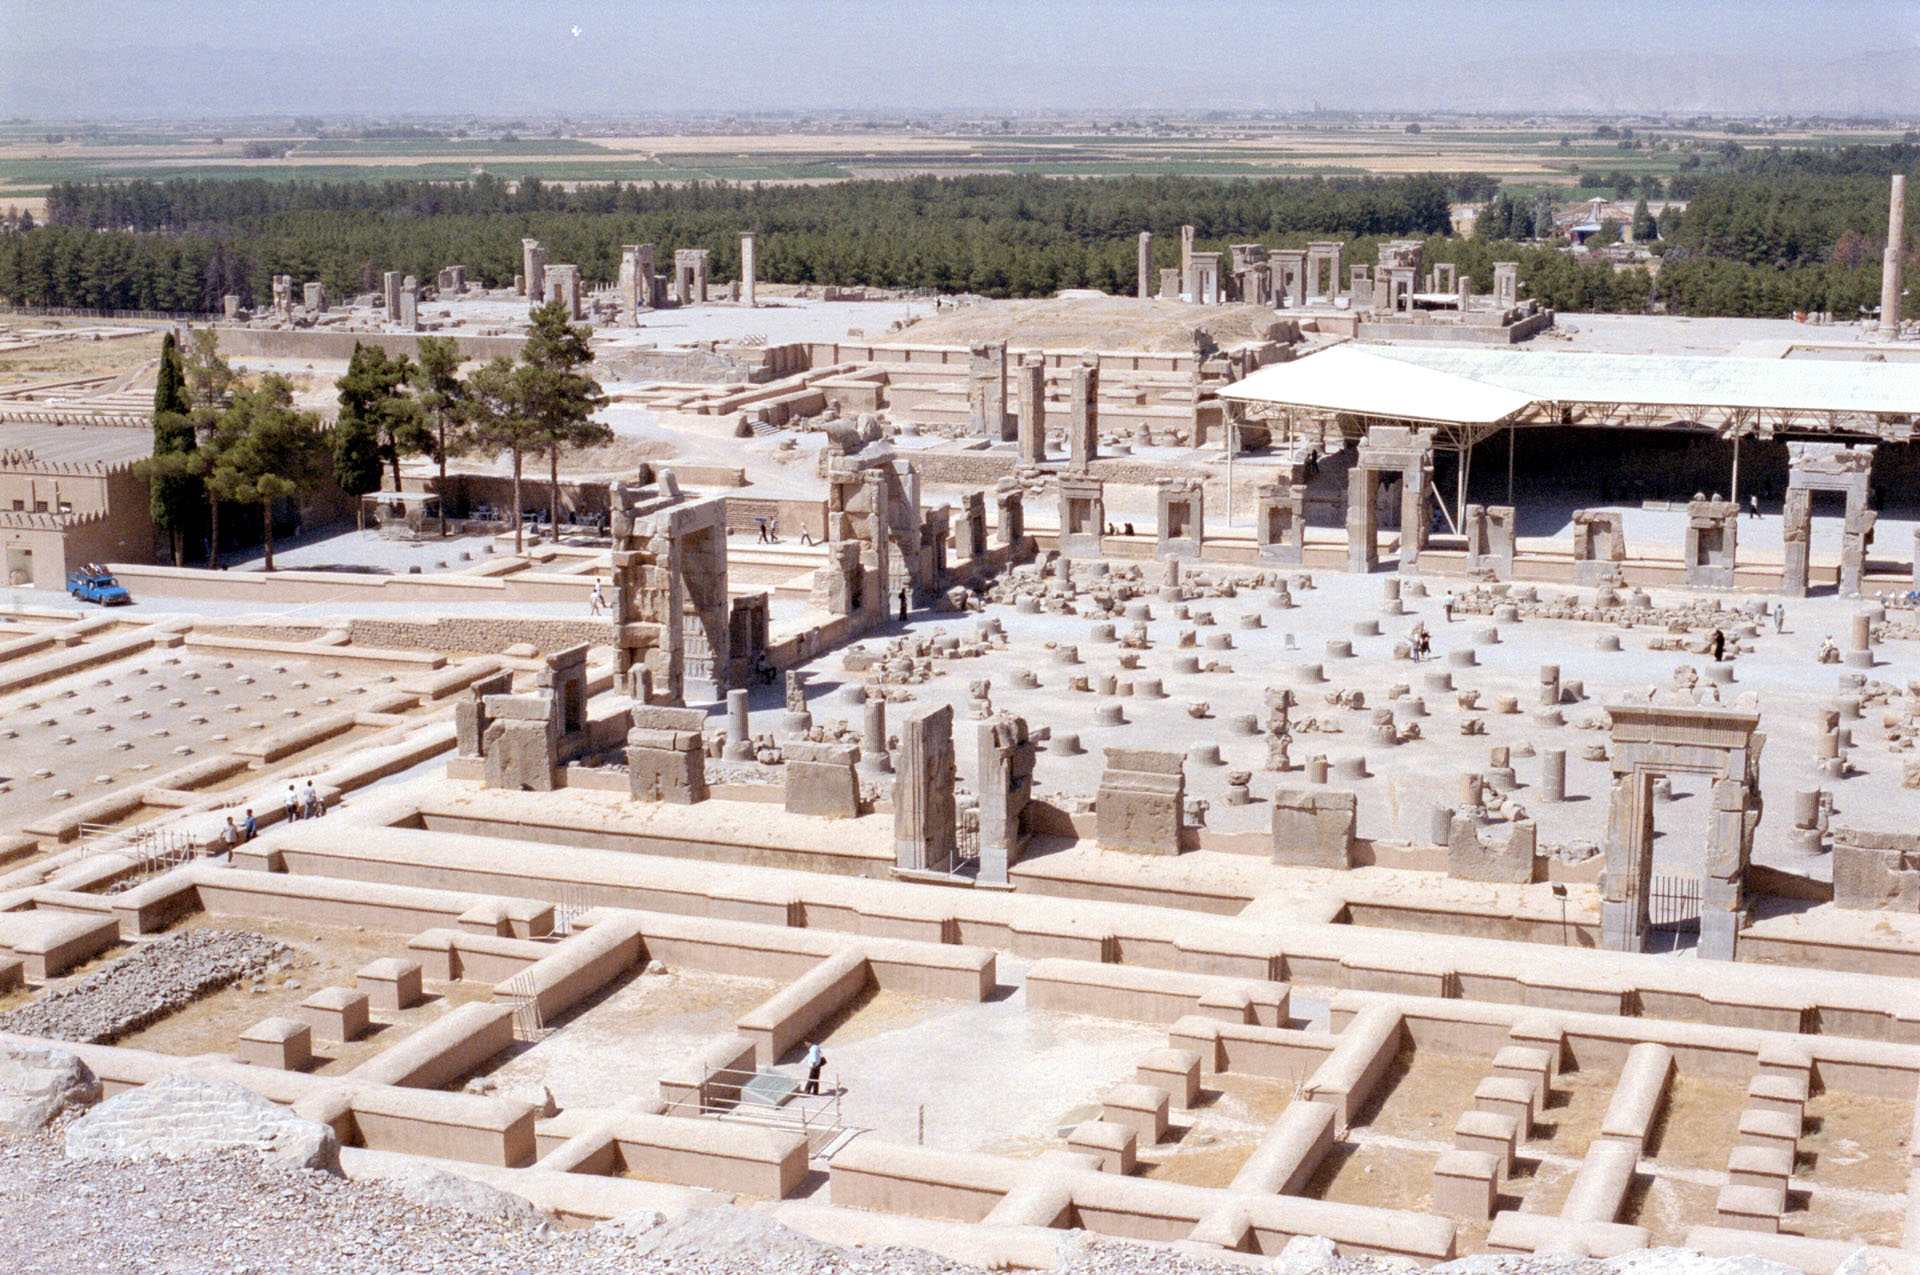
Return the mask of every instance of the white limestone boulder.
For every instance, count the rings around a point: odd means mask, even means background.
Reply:
[[[175,1159],[242,1150],[256,1151],[316,1170],[339,1172],[339,1144],[334,1132],[232,1082],[176,1073],[112,1097],[75,1122],[67,1132],[67,1154],[75,1159]]]
[[[100,1099],[100,1084],[88,1067],[75,1055],[55,1048],[0,1042],[0,1133],[16,1135],[34,1134],[69,1107],[88,1106]]]

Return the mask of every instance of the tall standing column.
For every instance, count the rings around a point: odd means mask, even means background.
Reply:
[[[1646,950],[1650,921],[1648,892],[1650,887],[1652,830],[1652,772],[1635,770],[1615,775],[1609,810],[1605,864],[1602,875],[1602,946],[1605,950],[1639,952]]]
[[[1180,232],[1181,238],[1181,291],[1184,298],[1197,299],[1196,286],[1193,271],[1193,247],[1195,240],[1195,228],[1190,225],[1183,225]]]
[[[1046,411],[1044,382],[1045,372],[1044,356],[1025,356],[1016,368],[1015,385],[1017,404],[1018,458],[1021,465],[1039,465],[1045,462],[1046,425],[1045,418]]]
[[[1152,248],[1153,236],[1151,232],[1144,231],[1139,234],[1137,293],[1138,299],[1150,299],[1152,295]]]
[[[1900,327],[1902,267],[1905,243],[1904,217],[1905,179],[1904,174],[1894,174],[1891,183],[1888,236],[1883,260],[1880,335],[1890,338],[1896,336]]]
[[[1069,426],[1070,466],[1074,472],[1085,472],[1098,453],[1098,365],[1094,362],[1077,364],[1071,369],[1070,412]]]
[[[750,308],[756,305],[756,276],[757,258],[756,235],[750,231],[741,235],[742,302]]]
[[[956,806],[954,793],[955,763],[952,736],[952,706],[919,705],[901,721],[900,748],[894,792],[896,866],[901,870],[946,873],[953,872],[957,850]]]

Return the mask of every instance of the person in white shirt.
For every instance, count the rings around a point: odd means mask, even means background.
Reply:
[[[802,1092],[808,1095],[819,1095],[819,1076],[826,1060],[818,1042],[809,1041],[804,1061],[808,1069],[808,1077]]]

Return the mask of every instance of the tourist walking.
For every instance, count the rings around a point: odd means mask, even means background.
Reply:
[[[1725,636],[1723,630],[1717,629],[1713,632],[1710,642],[1712,657],[1715,662],[1722,662],[1725,657]]]
[[[1783,633],[1784,619],[1784,604],[1775,603],[1773,609],[1773,618],[1776,635]]]
[[[240,831],[233,818],[230,814],[226,818],[224,827],[221,833],[221,841],[230,858],[240,839]]]
[[[304,808],[304,817],[311,819],[319,817],[325,812],[313,781],[309,778],[301,795]]]
[[[258,834],[258,825],[257,820],[251,808],[246,808],[242,827],[242,841],[252,841]]]
[[[590,615],[597,616],[602,614],[605,608],[605,600],[600,582],[596,579],[590,602]]]
[[[814,1041],[808,1041],[804,1062],[808,1070],[807,1079],[802,1091],[806,1095],[816,1096],[820,1093],[819,1086],[819,1076],[825,1062],[825,1057],[818,1043]]]
[[[297,821],[300,817],[301,806],[298,794],[294,785],[290,783],[284,799],[286,818],[288,822]]]
[[[1455,597],[1452,591],[1448,590],[1444,597],[1442,605],[1444,617],[1447,623],[1452,623],[1455,604]]]

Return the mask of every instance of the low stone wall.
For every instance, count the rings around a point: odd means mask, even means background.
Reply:
[[[526,1104],[500,1098],[423,1089],[404,1089],[242,1064],[215,1056],[187,1058],[119,1046],[67,1044],[60,1047],[78,1056],[101,1081],[103,1094],[109,1097],[177,1071],[226,1080],[294,1109],[307,1118],[332,1125],[344,1145],[503,1166],[530,1163],[535,1153],[534,1109]],[[0,1040],[31,1046],[36,1038],[0,1036]]]
[[[215,326],[221,354],[229,358],[259,358],[325,360],[348,360],[356,343],[377,346],[389,354],[417,357],[420,336],[437,335],[452,337],[467,358],[484,361],[500,355],[517,360],[526,338],[520,335],[478,336],[455,333],[395,333],[342,331],[330,329],[280,329],[231,326]]]
[[[346,1079],[405,1088],[437,1089],[464,1076],[513,1043],[513,1009],[509,1006],[476,1003],[460,1006],[349,1072]]]

